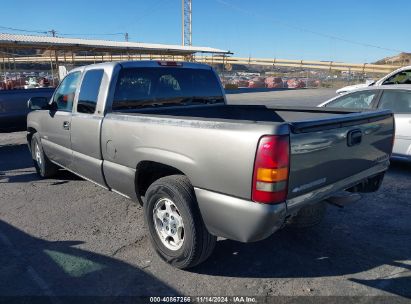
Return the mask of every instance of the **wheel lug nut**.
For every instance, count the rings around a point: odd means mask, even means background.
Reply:
[[[169,230],[169,226],[166,226],[166,230]]]
[[[164,214],[167,216],[165,217],[169,217],[169,213]]]
[[[171,220],[174,220],[174,216],[171,216]]]
[[[172,229],[171,228],[171,233],[174,234],[176,232]]]

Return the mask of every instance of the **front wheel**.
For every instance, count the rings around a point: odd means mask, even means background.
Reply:
[[[144,206],[145,219],[149,230],[151,241],[156,251],[162,259],[174,266],[181,269],[189,268],[197,265],[203,262],[211,255],[216,243],[216,237],[210,234],[207,230],[202,220],[195,197],[193,188],[187,178],[181,175],[174,175],[161,178],[152,184],[148,189],[146,195],[146,202]]]
[[[45,154],[42,146],[41,143],[40,137],[38,133],[34,133],[32,137],[31,142],[31,149],[33,162],[37,173],[40,177],[45,178],[50,177],[56,174],[58,168],[55,164],[51,162]]]

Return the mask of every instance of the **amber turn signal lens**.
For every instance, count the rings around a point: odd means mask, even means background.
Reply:
[[[270,168],[258,168],[257,175],[257,179],[258,181],[271,182],[283,181],[287,179],[288,177],[288,168],[268,169]]]

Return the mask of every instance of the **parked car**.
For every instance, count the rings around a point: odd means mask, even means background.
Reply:
[[[355,90],[371,86],[377,87],[383,85],[407,84],[411,84],[411,66],[407,66],[398,69],[392,72],[380,79],[376,81],[368,81],[363,84],[358,84],[344,87],[336,91],[337,94],[342,94],[348,92],[355,91]]]
[[[287,80],[287,87],[290,88],[304,88],[306,87],[306,83],[302,80],[294,78]]]
[[[251,88],[264,88],[265,86],[265,81],[264,77],[255,77],[248,82],[248,87]]]
[[[265,80],[265,86],[268,88],[284,88],[284,86],[283,81],[281,77],[267,77]]]
[[[46,97],[50,98],[54,92],[54,88],[39,88],[37,89],[32,89],[0,90],[0,132],[5,131],[21,131],[26,130],[26,123],[27,113],[30,111],[27,107],[27,101],[32,97]]]
[[[396,159],[401,159],[411,161],[411,85],[383,85],[381,86],[374,86],[357,90],[329,100],[321,104],[322,107],[350,108],[361,109],[390,109],[394,114],[396,127],[395,138],[392,157]]]
[[[342,190],[354,192],[368,192],[377,190],[389,165],[394,129],[392,112],[385,110],[362,112],[321,108],[295,108],[285,107],[271,108],[255,105],[228,105],[218,76],[210,66],[186,62],[133,61],[104,63],[73,69],[62,81],[49,102],[47,98],[33,98],[28,103],[32,110],[27,117],[27,138],[37,173],[44,178],[51,177],[61,166],[107,189],[121,194],[142,204],[145,218],[152,244],[161,258],[178,268],[192,267],[206,260],[213,251],[218,236],[243,242],[259,241],[266,238],[286,224],[302,227],[316,225],[325,215],[326,201],[334,201]],[[346,192],[346,201],[352,197]]]

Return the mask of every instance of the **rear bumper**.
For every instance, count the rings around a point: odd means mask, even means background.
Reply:
[[[295,213],[304,206],[315,203],[328,198],[340,191],[356,185],[369,177],[374,176],[387,170],[389,162],[385,161],[369,169],[339,181],[331,185],[326,186],[279,204],[261,204],[246,200],[198,188],[194,188],[202,217],[207,228],[211,234],[222,237],[243,242],[251,242],[261,240],[268,237],[280,228],[285,222],[287,216]]]
[[[261,240],[268,237],[282,226],[285,220],[286,214],[286,204],[282,203],[273,205],[265,204],[261,204],[246,200],[198,188],[194,188],[201,213],[207,228],[211,234],[222,237],[243,242],[249,242]]]

